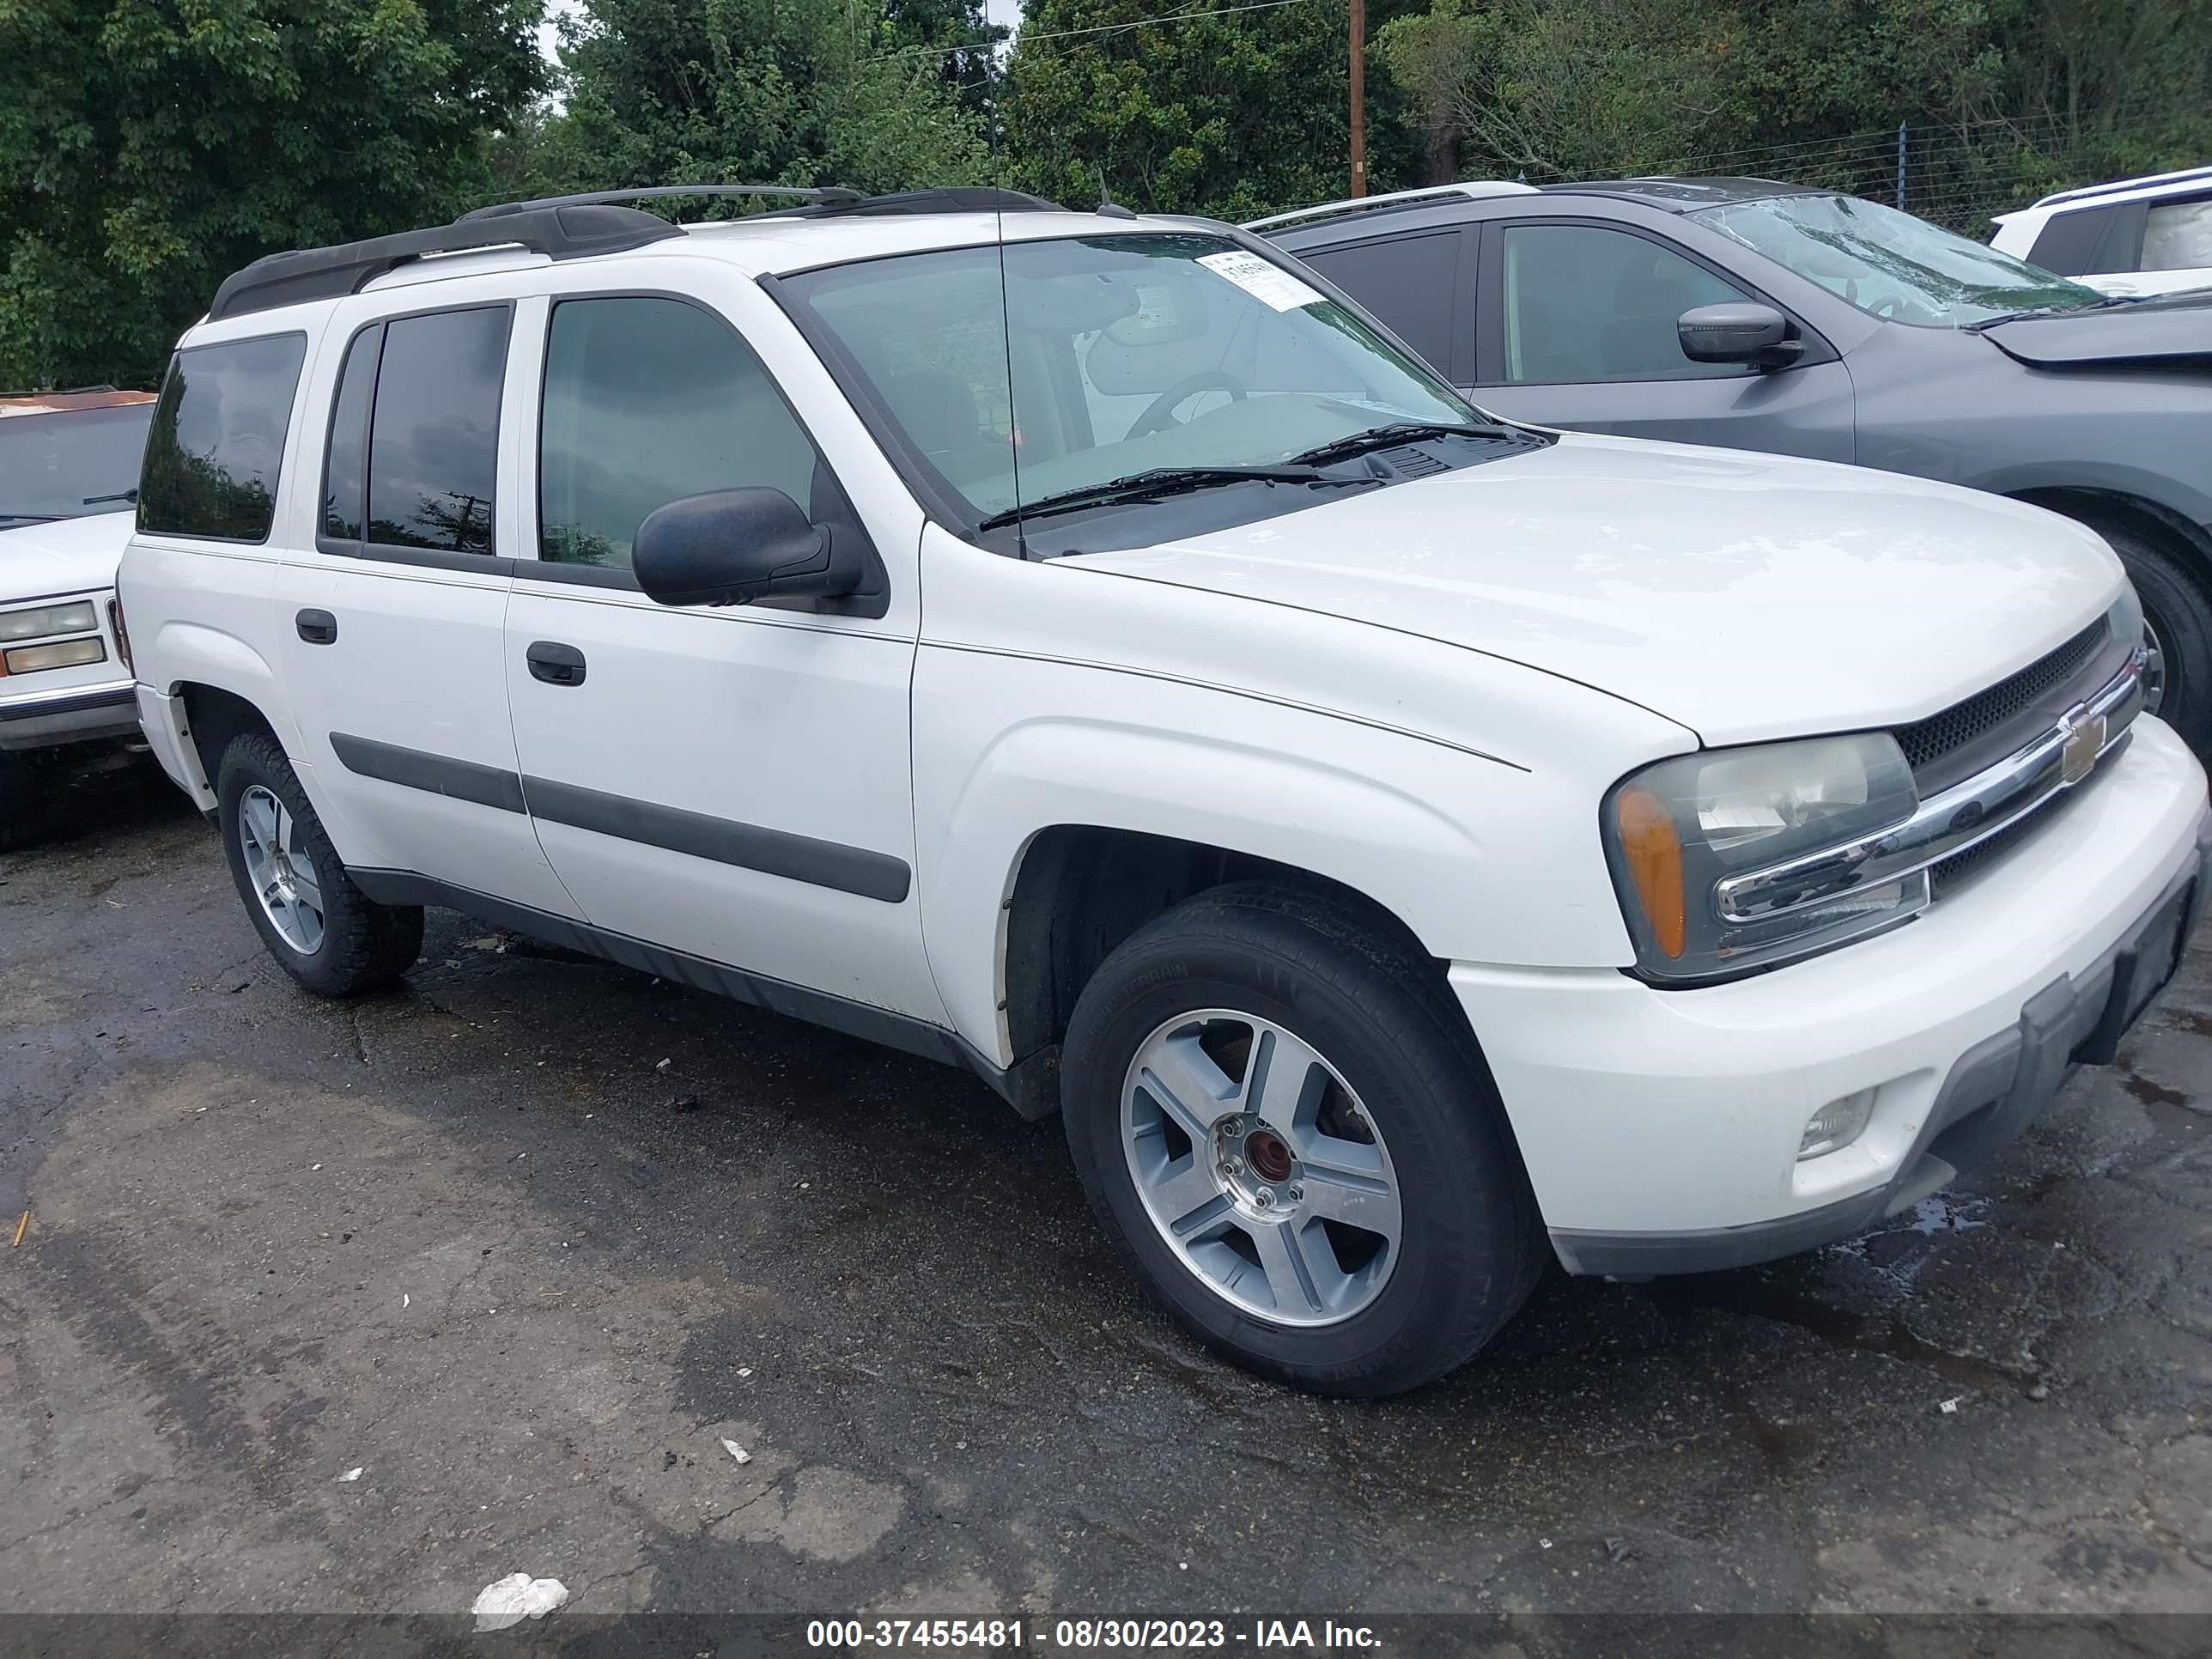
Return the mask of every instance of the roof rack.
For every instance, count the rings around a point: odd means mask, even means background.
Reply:
[[[491,204],[465,214],[457,222],[467,222],[544,209],[611,204],[653,198],[728,196],[757,198],[792,198],[815,204],[857,204],[865,199],[860,191],[842,187],[806,187],[739,184],[705,184],[615,189]]]
[[[988,211],[1066,211],[1061,204],[1032,194],[993,185],[956,185],[935,187],[862,198],[846,192],[852,199],[812,206],[774,210],[763,217],[832,217]]]
[[[515,245],[559,261],[623,251],[685,234],[680,228],[651,214],[622,206],[588,204],[518,208],[495,216],[463,218],[452,224],[380,237],[346,245],[276,253],[264,257],[225,279],[209,309],[209,320],[357,292],[371,280],[424,257]]]
[[[1422,187],[1328,203],[1246,222],[1242,228],[1252,231],[1280,228],[1301,222],[1356,215],[1366,212],[1399,210],[1425,205],[1435,205],[1455,199],[1477,199],[1535,192],[1535,187],[1517,181],[1480,180],[1437,186]]]
[[[2203,179],[2212,179],[2212,167],[2201,167],[2065,191],[2045,196],[2033,204],[2037,207],[2090,199],[2101,196],[2117,194],[2152,185]]]

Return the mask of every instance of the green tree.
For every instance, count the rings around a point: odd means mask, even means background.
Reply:
[[[537,136],[538,174],[545,185],[572,190],[693,182],[745,182],[804,185],[833,184],[872,191],[980,179],[988,170],[982,114],[946,70],[947,54],[933,49],[981,27],[980,11],[958,3],[900,15],[847,0],[589,0],[586,16],[562,23],[567,107]]]
[[[1116,199],[1146,210],[1201,211],[1233,218],[1346,195],[1349,188],[1347,10],[1338,0],[1313,0],[1246,11],[1194,9],[1182,21],[1139,24],[1163,9],[1154,0],[1031,0],[1008,58],[1002,112],[1012,182],[1076,206],[1095,202],[1102,174]],[[1370,80],[1370,179],[1376,190],[1389,189],[1411,169],[1415,143],[1398,117],[1402,101],[1393,87]],[[1368,9],[1371,28],[1409,9],[1403,0],[1374,0]]]
[[[0,0],[0,386],[152,381],[178,333],[201,313],[223,276],[271,250],[341,241],[436,221],[486,190],[486,135],[528,104],[543,71],[533,34],[541,0]]]

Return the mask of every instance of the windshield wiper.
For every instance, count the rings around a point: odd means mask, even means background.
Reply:
[[[1313,486],[1369,484],[1378,481],[1364,477],[1332,477],[1310,465],[1277,465],[1154,468],[1094,484],[1065,489],[990,515],[981,521],[978,529],[988,530],[1025,520],[1092,506],[1146,501],[1235,483],[1258,482]]]
[[[2078,315],[2087,312],[2118,308],[2142,303],[2153,296],[2135,295],[2105,296],[2099,300],[2079,305],[2053,305],[2014,311],[1966,325],[1966,331],[1976,331],[2020,320]]]
[[[1292,464],[1322,465],[1421,440],[1444,437],[1513,438],[1525,435],[1514,428],[1493,423],[1401,422],[1374,428],[1309,449],[1291,458]]]
[[[0,521],[19,524],[48,523],[59,521],[63,515],[59,514],[0,511]]]
[[[121,501],[136,505],[138,495],[138,488],[135,486],[122,491],[82,499],[82,505],[91,506]]]

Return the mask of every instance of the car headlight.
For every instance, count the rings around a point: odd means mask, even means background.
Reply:
[[[93,632],[96,627],[94,606],[89,602],[82,601],[0,613],[0,642],[13,642],[52,635]]]
[[[1905,821],[1920,804],[1911,771],[1895,739],[1885,732],[1694,752],[1670,758],[1632,775],[1613,787],[1603,807],[1604,836],[1613,874],[1645,978],[1684,983],[1725,977],[1807,955],[1901,921],[1925,906],[1929,896],[1925,872],[1885,885],[1790,906],[1756,920],[1731,921],[1723,915],[1714,890],[1724,878],[1849,842]]]

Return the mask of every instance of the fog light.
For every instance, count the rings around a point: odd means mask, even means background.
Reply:
[[[1802,1133],[1797,1159],[1801,1162],[1840,1150],[1857,1139],[1869,1125],[1878,1090],[1868,1088],[1833,1100],[1819,1109],[1808,1121]]]

